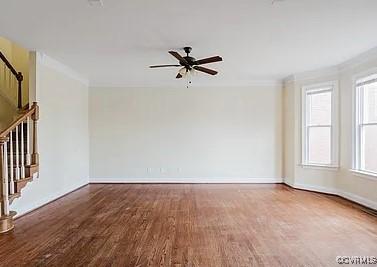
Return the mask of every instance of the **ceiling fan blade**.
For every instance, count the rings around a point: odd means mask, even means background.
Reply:
[[[169,51],[170,54],[175,57],[178,61],[184,65],[188,65],[188,63],[185,58],[184,58],[177,52],[173,51]]]
[[[216,75],[218,72],[214,70],[199,66],[194,66],[193,68],[196,70],[212,75]]]
[[[183,77],[179,72],[176,77],[178,79],[182,78]]]
[[[150,66],[150,68],[154,68],[169,67],[179,67],[182,65],[176,65],[178,64],[174,65],[154,65]]]
[[[203,59],[197,60],[195,63],[195,65],[199,65],[211,63],[222,61],[222,58],[219,56],[213,56],[215,57],[211,57]]]

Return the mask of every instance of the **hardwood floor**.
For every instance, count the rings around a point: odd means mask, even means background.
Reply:
[[[377,218],[354,207],[346,201],[339,198],[310,192],[295,190],[283,185],[196,185],[190,184],[132,185],[120,184],[118,185],[90,185],[16,220],[16,227],[13,232],[0,236],[0,266],[261,266],[340,266],[335,262],[336,256],[346,255],[377,256]]]

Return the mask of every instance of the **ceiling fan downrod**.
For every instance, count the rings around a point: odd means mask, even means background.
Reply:
[[[190,52],[191,54],[192,48],[193,47],[185,47],[183,48],[187,56],[189,56]]]

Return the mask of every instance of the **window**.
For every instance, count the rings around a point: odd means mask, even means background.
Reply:
[[[356,80],[355,109],[355,141],[354,169],[357,171],[365,172],[373,174],[377,174],[377,74],[376,74]]]
[[[338,136],[337,121],[337,82],[331,82],[323,84],[303,87],[302,112],[302,125],[302,164],[305,165],[331,167],[336,167],[338,163],[337,156],[337,140]]]

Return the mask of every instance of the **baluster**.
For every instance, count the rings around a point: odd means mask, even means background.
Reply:
[[[3,89],[5,88],[5,84],[7,83],[5,83],[6,77],[5,79],[6,75],[6,68],[5,64],[2,64],[3,68],[2,74],[4,75],[2,75],[1,84]]]
[[[12,74],[10,70],[8,72],[8,76],[7,87],[6,89],[10,90],[9,93],[9,94],[11,97],[13,92],[14,92],[12,81]]]
[[[7,74],[8,70],[6,66],[4,68],[4,77],[3,75],[4,79],[4,83],[3,84],[4,88],[2,89],[6,89],[7,81],[8,80],[7,76],[8,78]]]
[[[14,76],[10,75],[9,79],[10,77],[10,82],[11,86],[10,87],[12,91],[10,92],[13,92],[14,95],[16,91],[15,90],[14,85],[15,87],[15,83],[14,79],[11,78]],[[17,96],[16,94],[15,97]]]
[[[3,76],[3,90],[5,88],[6,84],[6,67],[4,63],[3,73],[2,78]]]
[[[24,122],[21,122],[20,129],[20,164],[21,179],[24,179],[25,177],[25,154],[24,143],[25,139],[24,132]]]
[[[3,89],[7,88],[6,87],[7,77],[7,69],[8,68],[4,67],[3,74]]]
[[[28,116],[26,120],[26,164],[27,166],[31,165],[31,161],[30,148],[30,133],[31,135],[30,128],[30,117]]]
[[[4,198],[8,199],[9,189],[9,180],[8,163],[8,148],[7,150],[8,143],[8,139],[9,141],[8,137],[6,142],[5,142],[3,147],[4,151],[4,182],[5,184],[3,188],[5,192],[4,194]]]
[[[8,178],[7,157],[7,144],[8,138],[4,137],[0,139],[0,155],[1,173],[0,173],[2,177],[2,214],[6,216],[10,215],[9,214],[9,210],[8,187]]]
[[[20,178],[20,174],[19,159],[19,137],[18,126],[16,126],[15,131],[16,140],[15,141],[15,161],[16,159],[15,166],[15,175],[17,182]]]
[[[39,119],[39,107],[38,107],[36,102],[34,102],[33,105],[34,108],[35,106],[35,111],[33,115],[32,114],[33,126],[33,149],[32,160],[32,164],[39,164],[38,144],[37,141],[38,136],[37,129],[37,122]]]
[[[10,194],[14,194],[15,193],[14,182],[14,163],[13,146],[13,131],[11,131],[9,135],[10,139],[9,146],[9,153],[10,151],[9,160],[9,173],[10,185],[9,190],[10,188]]]
[[[8,76],[9,78],[8,74],[8,70],[6,67],[4,70],[4,88],[2,89],[6,89],[8,81]]]

